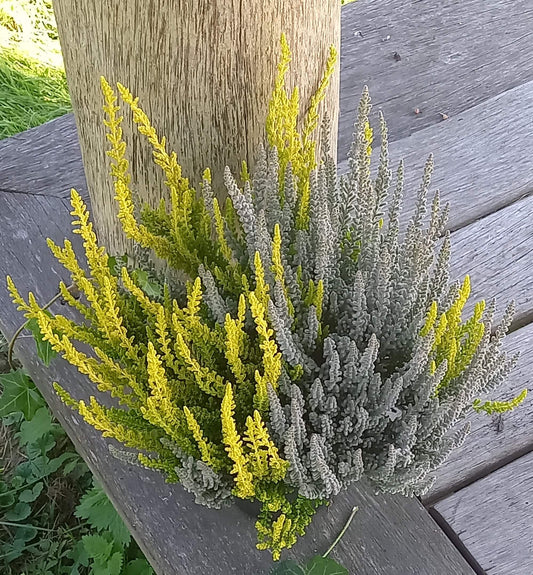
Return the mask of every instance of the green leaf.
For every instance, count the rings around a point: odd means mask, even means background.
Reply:
[[[84,535],[82,539],[87,555],[91,558],[104,562],[110,557],[113,547],[113,543],[108,541],[106,538],[100,535]]]
[[[58,424],[52,422],[52,417],[48,407],[40,407],[35,413],[31,420],[27,420],[22,422],[20,429],[16,436],[19,442],[23,446],[35,442],[47,434],[50,434],[54,432],[59,428]]]
[[[124,570],[123,575],[154,575],[154,571],[146,559],[142,558],[138,558],[131,561],[126,564]]]
[[[24,502],[17,502],[14,507],[10,509],[4,514],[3,519],[12,522],[21,521],[27,518],[31,513],[31,508],[29,504]]]
[[[19,501],[27,503],[30,503],[36,500],[42,492],[44,485],[42,482],[37,482],[31,489],[27,489],[21,492],[19,496]]]
[[[17,475],[16,475],[11,478],[10,487],[12,489],[17,489],[21,487],[25,482],[25,481],[21,476]],[[0,492],[1,494],[2,490],[0,487]]]
[[[15,502],[15,498],[13,493],[9,492],[7,493],[0,493],[0,509],[5,508],[11,507],[13,506]]]
[[[21,557],[25,550],[26,546],[26,541],[22,538],[15,538],[12,543],[7,543],[0,545],[0,552],[2,556],[3,562],[8,564]]]
[[[21,370],[17,370],[9,373],[0,375],[0,384],[4,390],[0,398],[0,418],[15,412],[22,412],[27,421],[31,420],[38,409],[46,405],[45,401],[29,377]]]
[[[332,559],[320,556],[317,556],[310,561],[306,566],[305,575],[349,575],[347,570]]]
[[[109,561],[106,566],[108,571],[106,575],[120,575],[122,570],[123,558],[123,552],[115,552],[111,557]]]
[[[99,531],[105,530],[109,530],[112,534],[114,541],[124,546],[130,543],[131,537],[128,529],[118,514],[107,496],[100,487],[95,486],[84,494],[76,508],[75,515],[80,518],[85,519],[91,526]]]
[[[32,319],[27,322],[26,327],[32,334],[36,343],[37,353],[39,357],[47,367],[49,366],[51,361],[57,354],[57,352],[53,350],[51,344],[43,339],[42,334],[36,319]],[[52,315],[45,311],[50,316]]]
[[[116,266],[117,268],[117,257],[115,256],[108,256],[108,260],[107,260],[109,272],[114,276],[118,276]]]
[[[34,459],[37,457],[46,455],[56,444],[54,437],[50,434],[46,434],[35,441],[30,443],[26,447],[25,452],[29,459]]]
[[[16,425],[21,423],[24,420],[24,416],[22,412],[14,412],[2,417],[2,423],[6,426]],[[17,428],[18,430],[18,425]]]
[[[20,477],[23,481],[28,483],[34,479],[40,476],[34,475],[33,470],[32,461],[24,461],[16,467],[14,472],[16,477]]]
[[[76,453],[70,452],[64,452],[59,456],[50,460],[45,466],[44,470],[47,475],[54,473],[59,470],[64,463],[74,458],[78,457]]]
[[[76,544],[68,553],[68,557],[74,561],[76,565],[80,565],[86,567],[89,565],[89,556],[85,547],[83,540],[79,540]]]
[[[81,459],[78,455],[73,453],[72,455],[74,456],[70,462],[66,463],[62,471],[63,475],[66,476],[70,474],[79,464]]]
[[[26,543],[30,541],[35,538],[38,532],[33,526],[29,525],[23,525],[25,526],[18,527],[15,531],[15,539],[18,540],[23,541]]]
[[[291,560],[287,560],[282,562],[273,569],[268,575],[305,575],[305,570],[295,562]]]
[[[128,262],[128,258],[127,254],[122,256],[108,256],[108,267],[112,275],[116,277],[120,275],[121,268],[126,266]]]
[[[142,270],[135,270],[134,275],[136,282],[143,291],[150,297],[161,297],[161,285],[152,279],[146,271]]]

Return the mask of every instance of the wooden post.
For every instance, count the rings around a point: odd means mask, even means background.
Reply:
[[[116,211],[107,159],[99,78],[103,74],[111,84],[121,82],[140,98],[140,104],[150,117],[160,136],[165,135],[193,185],[197,184],[204,169],[210,166],[215,184],[219,187],[224,166],[228,165],[238,174],[243,159],[253,166],[253,154],[262,139],[268,103],[276,71],[281,33],[285,32],[293,54],[289,85],[298,84],[304,108],[321,78],[330,45],[340,45],[340,0],[128,0],[53,0],[91,200],[93,214],[100,239],[112,253],[124,253],[126,244],[115,217]],[[130,114],[126,113],[123,127],[129,150],[134,186],[140,199],[154,205],[165,193],[161,171],[151,162],[151,149],[132,128]],[[338,67],[324,104],[332,120],[336,142],[339,84]]]

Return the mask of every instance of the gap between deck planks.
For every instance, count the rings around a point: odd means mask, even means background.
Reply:
[[[460,538],[488,575],[531,575],[533,571],[533,451],[445,499],[440,502],[434,507]]]
[[[49,369],[45,368],[36,358],[34,344],[29,337],[17,342],[16,351],[53,410],[119,511],[159,575],[176,575],[191,571],[223,575],[248,573],[258,575],[266,574],[271,563],[267,554],[255,550],[254,518],[235,506],[225,511],[210,510],[194,504],[191,496],[178,485],[166,485],[159,474],[128,466],[114,459],[107,450],[107,440],[59,402],[50,385],[57,380],[77,398],[86,398],[94,387],[70,365],[56,357]],[[397,496],[374,495],[362,482],[338,497],[329,508],[323,510],[290,555],[301,560],[324,551],[338,533],[353,505],[361,507],[347,535],[335,551],[335,557],[352,572],[361,575],[416,575],[472,575],[472,570],[418,501]],[[2,243],[0,254],[0,270],[9,272],[24,294],[31,288],[40,302],[47,301],[56,291],[58,281],[66,275],[47,248],[43,237],[49,236],[58,244],[66,236],[71,237],[69,209],[67,201],[56,197],[20,196],[0,192],[0,224]],[[9,337],[23,320],[9,300],[6,288],[0,287],[1,330]],[[74,237],[74,245],[79,251],[79,237]],[[61,312],[62,306],[58,304],[54,310]]]
[[[350,146],[353,120],[363,86],[368,85],[376,106],[382,108],[389,122],[392,140],[402,139],[421,129],[442,122],[442,112],[452,119],[464,111],[508,90],[533,79],[533,60],[530,55],[533,42],[533,3],[529,0],[454,0],[446,2],[439,0],[371,0],[354,3],[342,9],[341,94],[339,158],[344,158]]]

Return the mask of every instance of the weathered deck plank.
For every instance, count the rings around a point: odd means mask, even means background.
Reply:
[[[533,61],[529,55],[533,40],[533,5],[530,0],[468,0],[445,2],[438,0],[380,0],[355,3],[342,9],[341,100],[339,158],[344,158],[350,145],[351,127],[362,88],[367,83],[375,99],[375,104],[383,110],[389,120],[392,140],[401,139],[418,130],[442,121],[441,112],[453,118],[465,110],[509,89],[533,79]],[[398,62],[394,55],[395,51],[402,58]]]
[[[38,195],[54,196],[68,198],[72,187],[76,188],[82,195],[86,196],[87,189],[78,138],[73,115],[69,114],[56,119],[7,139],[0,141],[0,190]]]
[[[37,360],[32,339],[24,338],[17,343],[17,353],[76,446],[116,506],[159,575],[177,575],[188,571],[223,575],[248,573],[262,575],[270,565],[268,555],[255,550],[254,518],[235,506],[222,512],[196,506],[182,487],[166,485],[159,475],[125,465],[111,457],[106,446],[107,441],[59,402],[51,387],[52,381],[60,381],[75,397],[86,398],[93,388],[86,379],[64,361],[56,357],[48,370]],[[294,557],[308,557],[317,551],[323,551],[340,530],[352,506],[358,505],[360,510],[347,536],[336,551],[336,557],[352,572],[365,575],[420,573],[426,575],[473,575],[472,570],[416,499],[374,495],[362,483],[340,497],[317,519],[292,553]],[[51,255],[43,239],[48,236],[58,243],[66,236],[71,237],[67,202],[60,198],[0,193],[0,224],[1,234],[0,269],[11,274],[23,293],[32,288],[41,303],[53,297],[60,278],[65,278],[65,273]],[[10,302],[5,285],[0,285],[0,329],[9,336],[21,322],[21,316]]]
[[[436,505],[436,509],[458,535],[486,572],[495,575],[532,575],[533,567],[533,452],[532,452],[447,498]]]
[[[470,419],[472,426],[471,432],[462,447],[454,452],[436,474],[437,480],[433,488],[423,499],[424,503],[429,504],[455,491],[513,460],[533,449],[533,323],[512,333],[505,347],[512,353],[519,351],[521,355],[517,368],[505,383],[493,394],[493,398],[502,401],[516,396],[524,389],[528,389],[528,396],[520,407],[499,417],[482,414],[475,414]]]
[[[514,322],[522,324],[530,318],[533,311],[533,228],[530,224],[530,219],[533,212],[533,196],[529,196],[476,222],[452,234],[452,259],[451,274],[454,279],[459,278],[469,273],[472,284],[472,295],[467,308],[471,309],[475,300],[495,297],[500,309],[504,308],[510,300],[515,300],[516,310]]]

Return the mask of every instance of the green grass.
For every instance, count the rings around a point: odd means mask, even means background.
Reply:
[[[70,111],[70,101],[63,68],[60,49],[51,2],[46,0],[0,0],[0,139],[10,136],[41,124]]]
[[[70,111],[70,101],[64,73],[61,69],[47,66],[11,48],[0,52],[0,139],[7,137],[44,123]]]

